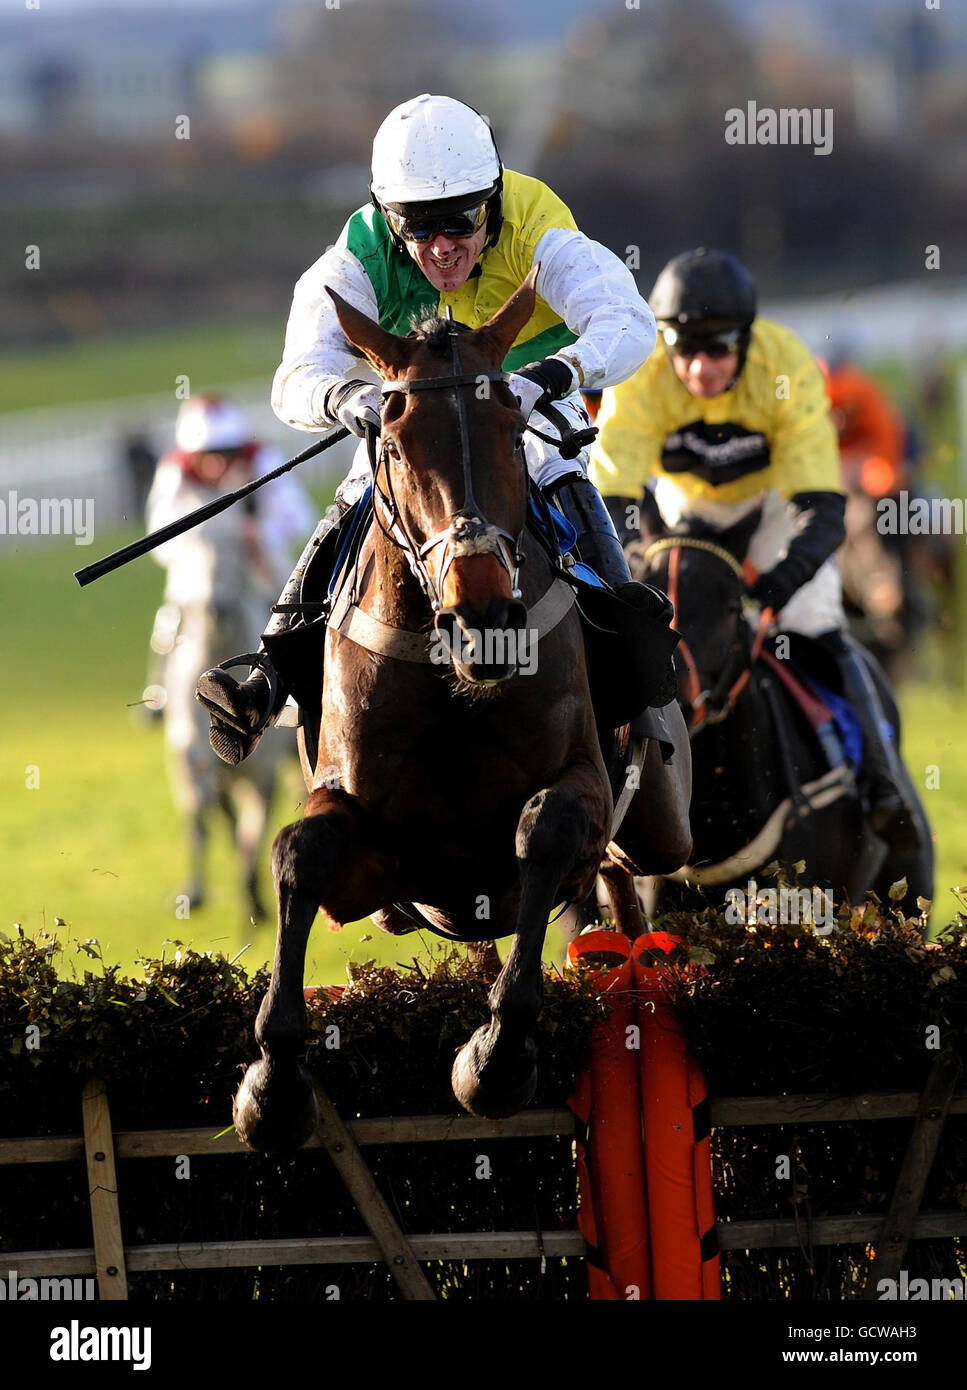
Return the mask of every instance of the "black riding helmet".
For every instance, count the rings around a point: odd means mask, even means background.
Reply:
[[[721,251],[698,248],[680,254],[667,263],[655,282],[649,300],[669,351],[685,348],[697,351],[707,344],[719,343],[739,353],[739,365],[730,387],[735,383],[743,369],[757,307],[756,286],[746,266],[735,256]]]

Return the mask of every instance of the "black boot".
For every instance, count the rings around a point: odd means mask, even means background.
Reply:
[[[202,674],[196,686],[195,697],[209,712],[211,717],[210,746],[224,762],[234,767],[248,757],[285,705],[289,693],[280,680],[262,641],[256,652],[224,663]],[[274,637],[302,625],[301,589],[306,569],[325,538],[340,526],[350,507],[338,498],[321,520],[281,593],[262,637]],[[247,661],[253,667],[248,678],[239,683],[226,668]]]
[[[859,720],[863,740],[864,772],[870,803],[871,825],[894,851],[916,851],[920,843],[916,808],[909,803],[905,791],[906,780],[897,750],[885,729],[889,724],[876,683],[873,679],[862,650],[848,635],[836,632],[817,639],[835,658],[840,672],[844,692]]]
[[[665,622],[672,620],[673,608],[666,595],[654,586],[633,581],[624,551],[604,500],[591,482],[581,474],[572,474],[554,483],[545,492],[577,531],[576,548],[579,558],[627,601]]]
[[[549,499],[565,516],[577,532],[576,548],[578,557],[612,588],[625,604],[664,625],[670,624],[674,609],[664,592],[650,585],[632,580],[626,557],[604,500],[590,481],[581,474],[571,474],[545,489]],[[673,663],[671,659],[657,686],[658,691],[653,702],[660,707],[676,698],[677,684]],[[633,733],[652,736],[652,726],[646,710],[630,724]],[[650,653],[643,653],[646,664],[654,659]]]

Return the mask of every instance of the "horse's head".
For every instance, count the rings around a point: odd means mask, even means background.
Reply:
[[[407,338],[387,332],[330,290],[343,331],[384,379],[380,437],[374,483],[377,517],[385,532],[402,548],[433,610],[435,631],[446,641],[454,668],[462,680],[490,685],[515,673],[516,634],[525,626],[527,611],[520,594],[518,574],[527,509],[528,480],[523,451],[524,422],[516,400],[501,376],[501,363],[533,311],[535,271],[488,322],[477,330],[440,318],[425,319]]]
[[[693,519],[655,539],[645,550],[645,578],[665,589],[675,607],[675,626],[684,636],[675,654],[682,700],[692,733],[707,723],[713,723],[725,717],[747,681],[751,663],[751,633],[743,614],[745,586],[743,563],[753,533],[761,518],[758,508],[729,528],[718,530]]]

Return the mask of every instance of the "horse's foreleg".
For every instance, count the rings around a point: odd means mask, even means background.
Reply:
[[[452,1074],[453,1091],[465,1109],[480,1116],[497,1117],[510,1115],[528,1103],[537,1087],[536,1047],[531,1031],[542,1004],[541,956],[549,914],[560,899],[562,882],[584,868],[593,876],[603,846],[599,842],[589,848],[592,832],[585,791],[576,784],[560,783],[535,795],[524,808],[517,831],[517,856],[520,874],[520,897],[516,930],[507,959],[489,994],[491,1021],[477,1030],[456,1056]]]
[[[667,764],[663,761],[660,744],[655,740],[649,740],[639,786],[615,841],[620,854],[609,853],[620,866],[640,875],[673,873],[687,863],[692,850],[689,810],[691,794],[691,753],[689,737],[680,708],[674,703],[665,707],[665,719],[673,745],[673,752]]]
[[[602,863],[601,874],[611,907],[614,930],[634,940],[646,930],[646,925],[637,894],[632,870],[618,861],[609,849]]]
[[[316,1126],[317,1112],[312,1081],[303,1061],[307,1020],[303,991],[305,956],[311,925],[320,906],[328,909],[343,896],[339,885],[354,877],[359,822],[352,809],[352,798],[338,792],[311,796],[305,819],[282,828],[272,849],[272,866],[279,906],[279,923],[272,979],[257,1016],[255,1032],[263,1057],[249,1067],[235,1099],[234,1116],[239,1137],[255,1148],[289,1153],[306,1142]]]

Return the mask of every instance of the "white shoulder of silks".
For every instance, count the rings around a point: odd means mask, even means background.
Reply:
[[[536,291],[578,337],[578,341],[566,350],[566,355],[579,362],[584,374],[584,386],[590,389],[617,384],[633,374],[653,352],[658,337],[654,314],[639,292],[630,269],[609,249],[576,230],[555,228],[545,232],[535,247],[534,262],[541,262]]]
[[[355,307],[373,317],[378,317],[378,306],[372,285],[358,257],[345,246],[337,242],[326,251],[300,278],[295,287],[293,302],[293,312],[302,307],[312,310],[319,308],[335,317],[335,311],[326,289],[333,289]]]

